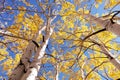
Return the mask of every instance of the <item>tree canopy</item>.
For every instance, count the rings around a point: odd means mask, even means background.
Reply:
[[[0,0],[0,79],[18,80],[93,80],[115,80],[120,78],[120,38],[120,9],[119,11],[120,5],[120,0]]]

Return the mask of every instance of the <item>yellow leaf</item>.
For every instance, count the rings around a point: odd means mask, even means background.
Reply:
[[[111,7],[112,6],[113,6],[118,3],[117,2],[116,0],[110,0]]]
[[[114,6],[119,3],[119,0],[108,0],[107,3],[106,5],[105,3],[105,8],[110,8]]]
[[[71,60],[69,61],[64,63],[64,66],[67,67],[71,67],[74,63],[76,61]]]
[[[95,7],[98,8],[99,6],[99,4],[95,4]]]
[[[106,42],[111,40],[117,37],[116,36],[116,35],[113,34],[109,32],[103,32],[96,35],[98,36],[98,37],[101,41]],[[108,38],[108,36],[109,36],[109,37]],[[107,38],[106,39],[106,37],[107,37]]]
[[[15,63],[18,63],[20,61],[21,55],[22,54],[16,54],[15,61],[14,59]]]
[[[5,8],[11,10],[13,8],[9,6],[8,6]]]
[[[61,15],[68,11],[75,11],[75,7],[72,3],[68,2],[64,2],[62,5],[62,8],[60,12]]]
[[[75,34],[77,38],[81,38],[79,37],[83,34],[79,33],[77,33]]]
[[[41,80],[46,80],[46,78],[42,76],[38,78]]]
[[[13,67],[12,62],[13,64],[13,60],[11,59],[7,59],[7,61],[3,63],[3,69],[7,71],[8,70],[12,69]]]
[[[20,10],[24,10],[25,12],[26,8],[23,6],[19,6],[18,9]]]
[[[89,10],[85,10],[84,13],[87,14],[89,13]]]
[[[68,2],[66,2],[62,4],[63,11],[64,10],[70,8],[73,10],[75,9],[75,7],[72,3]]]
[[[22,0],[23,2],[24,3],[28,6],[33,6],[26,0]]]
[[[110,68],[112,69],[108,70],[108,75],[115,80],[118,80],[116,79],[120,78],[119,74],[120,76],[120,71],[118,70],[114,67],[115,68]]]
[[[0,61],[5,59],[7,57],[8,53],[6,50],[6,48],[2,48],[4,49],[0,49]]]
[[[49,61],[54,64],[56,63],[56,59],[54,58],[50,58],[50,60]]]
[[[25,12],[22,11],[15,17],[16,21],[15,19],[16,23],[21,23],[24,19]]]
[[[82,28],[82,30],[83,32],[88,30],[88,26],[83,25]]]
[[[61,72],[66,73],[67,73],[68,69],[67,71],[66,66],[63,66],[60,68]]]
[[[102,3],[102,0],[96,0],[97,3]]]

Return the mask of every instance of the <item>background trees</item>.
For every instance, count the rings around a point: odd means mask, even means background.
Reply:
[[[75,80],[88,80],[93,79],[97,80],[104,79],[118,79],[120,74],[119,69],[120,71],[120,64],[119,60],[120,56],[119,53],[120,47],[119,49],[120,44],[119,43],[120,41],[118,36],[120,36],[119,14],[119,1],[117,0],[111,1],[113,0],[66,0],[68,1],[62,0],[1,0],[0,5],[1,3],[0,10],[0,24],[1,22],[0,31],[0,55],[1,71],[0,75],[2,80],[4,78],[12,80],[16,79],[17,80],[33,80],[40,79],[44,80],[46,79],[51,80],[55,79],[56,80],[61,79],[70,80],[74,79]]]

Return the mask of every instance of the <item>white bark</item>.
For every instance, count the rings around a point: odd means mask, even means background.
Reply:
[[[87,14],[84,16],[91,19],[89,20],[93,20],[90,22],[93,22],[94,24],[94,22],[100,25],[101,25],[101,27],[105,28],[109,31],[117,35],[118,36],[120,36],[120,24],[114,23],[113,25],[110,20],[103,20],[92,15],[88,14]]]
[[[24,74],[21,80],[36,80],[37,75],[41,65],[41,59],[44,55],[45,54],[45,50],[47,46],[49,39],[53,31],[51,27],[50,29],[47,33],[46,31],[47,35],[46,33],[45,43],[44,41],[38,49],[34,57],[34,59],[26,73],[27,74]],[[48,27],[48,26],[47,25],[47,27]]]
[[[59,80],[59,63],[57,63],[56,66],[56,71],[55,80]]]
[[[29,43],[26,49],[23,53],[22,57],[21,57],[21,63],[20,64],[19,63],[17,67],[14,70],[9,78],[9,80],[20,80],[21,78],[24,75],[25,72],[29,67],[30,66],[30,63],[29,61],[32,55],[32,52],[36,46],[32,41],[29,41]],[[45,27],[42,27],[38,33],[36,33],[36,35],[34,35],[33,40],[36,40],[37,37],[38,37],[39,34],[41,34],[41,32],[45,29]],[[22,64],[21,64],[22,63]]]

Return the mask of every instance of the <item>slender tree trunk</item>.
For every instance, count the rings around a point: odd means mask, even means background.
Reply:
[[[41,57],[42,59],[45,53],[45,50],[48,44],[49,39],[53,31],[52,28],[51,29],[48,25],[46,29],[48,30],[46,30],[45,43],[44,41],[38,49],[34,57],[34,59],[26,73],[24,74],[21,80],[36,80],[37,75],[39,70],[41,66]],[[48,28],[50,29],[47,29]]]
[[[59,63],[57,63],[56,66],[56,71],[55,80],[59,80]]]
[[[91,40],[98,45],[101,49],[103,52],[103,54],[105,54],[113,65],[119,70],[120,70],[120,61],[113,55],[111,55],[113,54],[109,52],[109,51],[104,44],[100,44],[94,40]]]
[[[108,58],[113,65],[119,70],[120,70],[120,61],[113,56],[104,45],[101,44],[100,47],[101,49]]]

